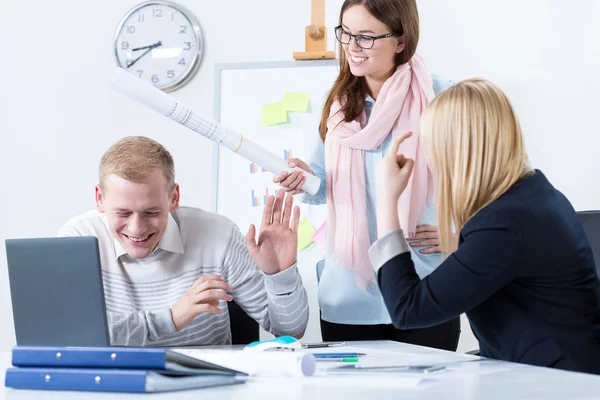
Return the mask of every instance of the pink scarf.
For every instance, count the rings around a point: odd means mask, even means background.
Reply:
[[[412,237],[425,209],[430,183],[428,168],[420,147],[420,118],[426,107],[434,96],[432,78],[421,58],[416,54],[409,62],[398,67],[394,74],[383,84],[367,125],[364,110],[358,121],[344,122],[339,101],[333,104],[327,124],[328,130],[325,143],[326,155],[328,222],[328,253],[336,255],[341,263],[354,272],[357,286],[364,291],[375,282],[375,274],[368,258],[370,242],[366,209],[365,166],[364,151],[378,148],[391,132],[394,138],[407,132],[413,132],[412,136],[401,144],[400,153],[415,161],[414,169],[408,185],[398,201],[400,225],[407,237]]]

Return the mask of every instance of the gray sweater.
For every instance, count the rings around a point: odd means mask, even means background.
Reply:
[[[177,333],[169,310],[185,293],[201,275],[214,274],[222,276],[233,288],[229,293],[240,306],[266,330],[277,336],[282,335],[303,336],[308,320],[308,306],[306,293],[296,265],[275,275],[265,275],[256,265],[248,254],[243,236],[235,224],[224,217],[195,208],[181,207],[176,213],[178,222],[170,215],[166,231],[154,253],[142,260],[132,259],[110,233],[105,215],[93,210],[72,219],[60,229],[59,236],[96,236],[99,242],[105,297],[111,345],[142,346],[224,345],[232,343],[227,304],[222,300],[219,305],[222,315],[200,314],[185,328]]]

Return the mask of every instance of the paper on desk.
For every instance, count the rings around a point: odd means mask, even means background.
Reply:
[[[369,356],[361,357],[359,362],[361,366],[365,368],[372,367],[385,367],[408,366],[439,365],[446,365],[459,362],[467,361],[467,360],[444,354],[399,354],[391,356],[391,355],[385,357],[379,356]]]
[[[435,365],[447,365],[459,362],[471,361],[480,359],[480,357],[449,352],[423,353],[406,352],[396,351],[392,352],[383,350],[373,350],[359,347],[343,346],[345,347],[315,349],[310,352],[314,354],[321,353],[337,353],[342,352],[367,354],[360,357],[358,363],[362,367],[385,367],[408,366]],[[317,369],[324,369],[332,368],[346,364],[331,362],[321,362],[317,361]]]
[[[312,376],[315,371],[315,358],[311,353],[298,351],[276,351],[254,352],[246,352],[235,350],[189,349],[182,348],[174,350],[180,353],[209,362],[239,371],[244,372],[252,376],[287,376],[291,377],[296,376]]]
[[[373,375],[369,375],[367,379],[361,379],[356,375],[334,375],[328,374],[322,371],[318,371],[315,375],[308,383],[317,385],[321,387],[326,385],[350,387],[354,386],[357,387],[389,387],[390,389],[399,388],[416,388],[420,384],[431,380],[429,376],[415,375],[400,375],[396,374],[392,376],[388,374]]]
[[[471,379],[475,376],[479,376],[493,374],[510,371],[510,364],[502,362],[496,362],[495,360],[485,359],[481,358],[479,361],[471,362],[461,362],[449,364],[443,374],[436,375],[436,378],[440,380],[449,380],[454,381],[458,379]]]

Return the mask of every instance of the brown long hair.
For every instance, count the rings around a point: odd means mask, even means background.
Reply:
[[[396,67],[406,63],[413,57],[417,47],[419,36],[419,19],[416,0],[345,0],[341,8],[338,24],[342,24],[342,18],[345,11],[349,8],[356,5],[362,5],[376,18],[389,27],[391,31],[400,35],[404,41],[404,50],[395,56],[394,63]],[[364,77],[357,77],[352,74],[340,43],[339,50],[340,73],[327,97],[322,113],[319,129],[321,139],[325,141],[327,130],[327,121],[330,116],[331,107],[336,100],[343,104],[341,110],[347,123],[358,118],[364,108],[365,98],[367,94],[367,85]]]

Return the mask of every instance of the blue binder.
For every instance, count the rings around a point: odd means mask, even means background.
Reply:
[[[235,384],[244,382],[236,375],[209,374],[191,375],[169,375],[168,371],[133,369],[80,369],[58,368],[9,368],[6,372],[5,387],[20,389],[94,391],[119,392],[161,392],[209,387]]]
[[[84,347],[57,347],[35,346],[16,346],[12,352],[12,364],[17,367],[45,367],[68,368],[108,368],[166,370],[183,373],[198,372],[217,374],[217,373],[230,374],[243,374],[243,373],[179,353],[173,350],[156,348]]]
[[[102,391],[143,392],[158,392],[243,383],[244,373],[185,355],[172,350],[155,348],[83,347],[16,346],[12,353],[12,363],[16,368],[9,368],[6,373],[5,387],[28,389]]]

